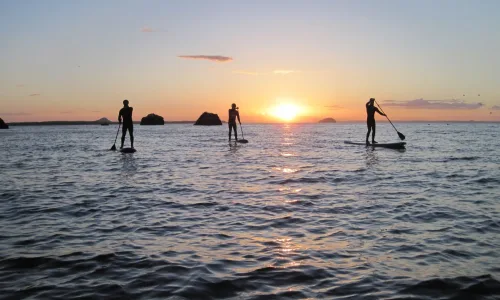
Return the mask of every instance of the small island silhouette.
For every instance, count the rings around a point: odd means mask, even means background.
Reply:
[[[108,119],[104,117],[100,119],[95,122],[99,122],[102,125],[106,125],[113,124],[111,123],[113,122]]]
[[[332,118],[326,118],[321,120],[317,123],[336,123],[336,120]]]

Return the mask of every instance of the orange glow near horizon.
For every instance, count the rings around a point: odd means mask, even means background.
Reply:
[[[270,110],[270,114],[275,117],[279,119],[284,121],[289,122],[293,121],[301,111],[301,108],[296,105],[287,103],[277,105]]]
[[[167,101],[163,102],[160,96],[149,96],[143,98],[137,95],[133,97],[110,97],[101,96],[93,98],[89,101],[76,105],[64,101],[64,96],[51,98],[43,96],[20,98],[15,101],[10,101],[1,106],[0,116],[6,123],[17,122],[62,121],[94,121],[104,117],[116,123],[119,110],[122,106],[122,99],[128,98],[134,108],[133,121],[139,121],[151,112],[164,117],[165,121],[194,121],[205,111],[218,114],[221,120],[227,120],[227,110],[236,97],[231,94],[220,98],[205,96],[202,101],[195,98],[185,98],[179,97],[183,101],[172,103]],[[236,101],[240,109],[241,120],[245,123],[316,123],[323,118],[333,118],[339,122],[366,122],[366,112],[364,106],[366,98],[352,98],[340,96],[343,100],[332,101],[318,96],[296,95],[290,92],[291,96],[282,97],[274,95],[245,95]],[[500,111],[491,109],[492,104],[476,109],[411,109],[387,105],[381,100],[381,106],[393,122],[416,121],[500,121]],[[377,122],[387,122],[386,118],[377,114],[376,118]],[[167,100],[174,96],[165,96]],[[1,96],[0,103],[4,104]]]

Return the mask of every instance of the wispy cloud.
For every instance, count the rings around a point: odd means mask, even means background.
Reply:
[[[94,113],[100,113],[102,111],[95,110],[90,112]]]
[[[462,100],[455,99],[447,100],[432,100],[417,99],[413,100],[407,100],[403,101],[393,100],[388,100],[384,101],[384,106],[401,107],[412,109],[476,109],[480,108],[484,106],[484,104],[479,102],[477,103],[468,103]]]
[[[146,33],[163,32],[168,32],[168,30],[161,29],[157,28],[153,28],[149,26],[144,26],[141,28],[141,32]]]
[[[210,61],[223,63],[224,62],[229,62],[233,60],[233,58],[231,57],[216,55],[180,55],[177,57],[185,59],[202,60],[208,60]]]
[[[40,94],[30,94],[29,96],[31,97],[40,96],[42,95]]]
[[[19,112],[9,112],[11,113],[7,112],[8,113],[2,112],[2,115],[9,116],[23,116],[32,115],[31,113]]]
[[[15,86],[19,88],[24,87],[24,84],[18,84]]]
[[[329,105],[327,106],[324,107],[331,109],[330,110],[338,109],[342,109],[344,108],[343,106],[335,105]]]
[[[288,75],[294,73],[300,73],[300,71],[296,70],[274,70],[273,74],[284,75]]]
[[[240,70],[236,70],[234,71],[233,72],[233,73],[238,74],[247,75],[251,75],[256,76],[261,74],[258,72],[248,71]]]
[[[73,111],[61,111],[58,113],[63,114],[71,114],[75,112]]]
[[[496,106],[492,106],[491,109],[494,110],[500,110],[500,106],[498,105],[494,105]]]

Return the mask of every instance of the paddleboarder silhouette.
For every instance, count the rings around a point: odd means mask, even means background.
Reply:
[[[231,131],[234,130],[234,132],[235,140],[238,141],[237,132],[236,117],[238,120],[238,121],[240,124],[241,125],[240,117],[238,109],[235,103],[234,102],[231,106],[231,109],[229,109],[228,128],[229,126],[229,141],[231,141]]]
[[[370,98],[370,99],[366,104],[367,119],[367,123],[368,131],[366,137],[366,144],[369,144],[369,136],[371,132],[372,134],[372,142],[373,144],[378,143],[375,141],[376,127],[375,116],[375,112],[376,112],[383,116],[387,116],[382,112],[378,109],[378,108],[374,106],[375,98]]]
[[[130,138],[131,148],[134,148],[133,144],[134,142],[133,129],[133,125],[132,116],[133,108],[129,106],[129,101],[124,99],[123,103],[124,107],[120,109],[118,119],[120,124],[122,124],[122,119],[123,121],[122,132],[121,145],[120,149],[122,149],[124,145],[125,138],[127,130],[128,130]]]

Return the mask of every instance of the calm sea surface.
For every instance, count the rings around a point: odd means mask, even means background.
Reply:
[[[117,126],[71,126],[13,127],[0,133],[0,298],[9,299],[500,299],[500,124],[398,123],[398,129],[407,136],[407,151],[376,149],[343,144],[343,140],[364,141],[365,124],[283,125],[250,125],[242,127],[249,144],[230,145],[227,141],[227,127],[196,127],[191,125],[135,126],[137,153],[130,154],[108,151],[113,144]],[[397,142],[397,135],[388,124],[378,124],[378,142]]]

